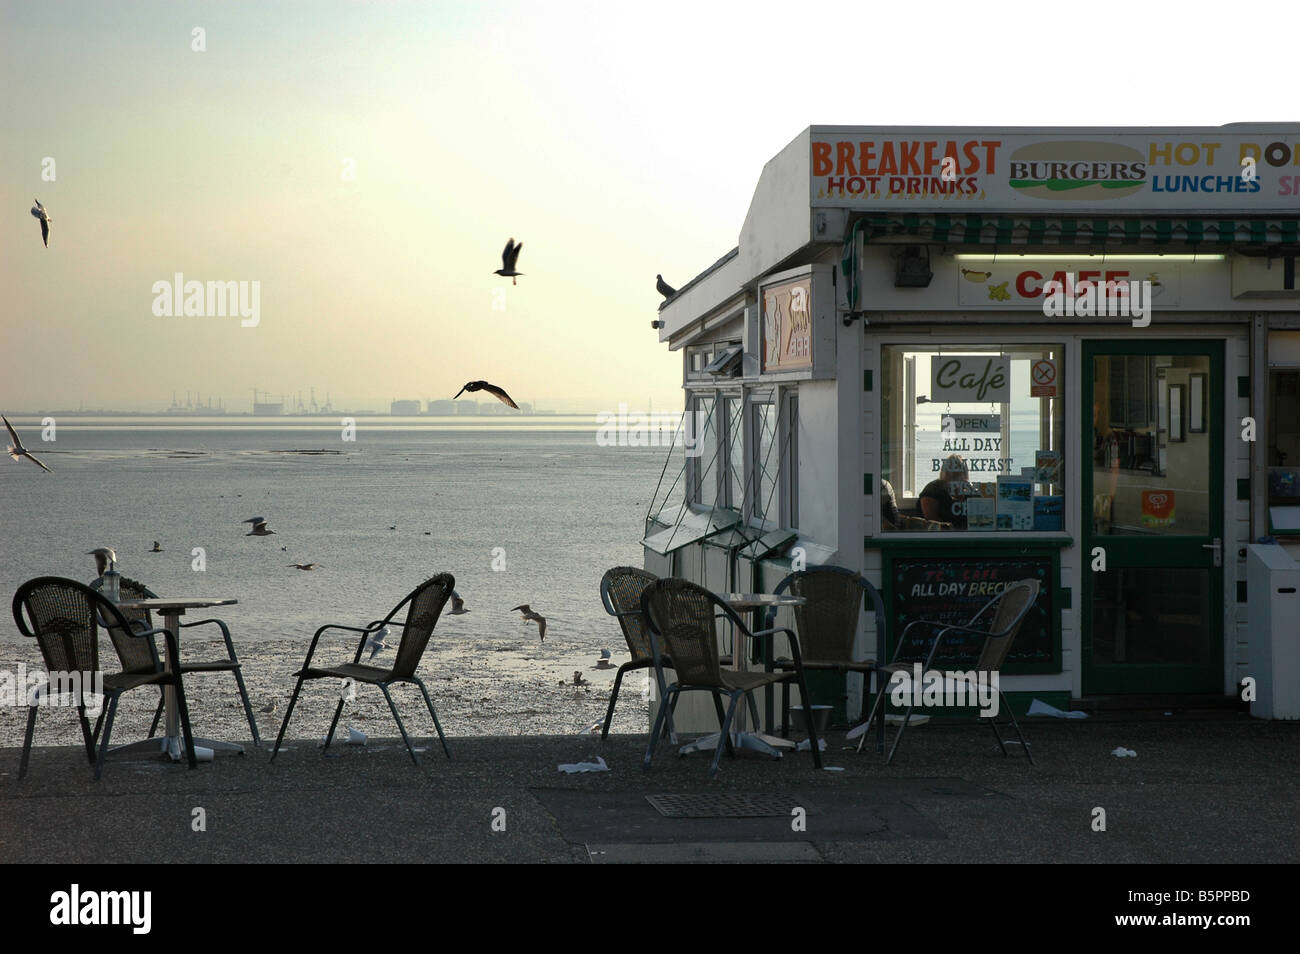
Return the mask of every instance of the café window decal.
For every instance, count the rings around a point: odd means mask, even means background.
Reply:
[[[763,372],[812,370],[812,334],[811,309],[812,277],[808,277],[769,286],[763,292]]]
[[[1022,344],[942,347],[887,345],[882,347],[881,459],[882,463],[880,529],[885,532],[924,530],[994,532],[1064,531],[1064,484],[1063,349],[1062,345]]]

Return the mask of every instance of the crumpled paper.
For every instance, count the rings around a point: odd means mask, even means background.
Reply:
[[[596,772],[603,772],[610,771],[602,756],[597,758],[595,762],[584,762],[560,764],[558,767],[560,772],[571,774],[577,773]]]
[[[1137,757],[1136,751],[1120,746],[1113,750],[1111,754],[1116,757],[1122,758],[1125,757]]]

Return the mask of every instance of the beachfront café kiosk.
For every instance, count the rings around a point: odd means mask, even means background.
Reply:
[[[1062,710],[1097,701],[1232,704],[1258,668],[1298,654],[1252,655],[1252,628],[1275,648],[1300,645],[1300,602],[1282,586],[1264,625],[1249,607],[1266,596],[1248,588],[1248,552],[1264,537],[1277,567],[1300,558],[1300,124],[1237,124],[1206,128],[1011,128],[809,127],[766,164],[735,247],[659,307],[660,341],[681,354],[686,409],[702,422],[685,465],[685,497],[646,523],[645,568],[694,580],[718,592],[770,592],[797,559],[860,570],[881,591],[894,634],[913,618],[964,621],[1005,583],[1032,576],[1043,587],[1003,670],[1002,686],[1019,712],[1035,697]],[[811,688],[852,720],[861,710],[860,676]],[[867,657],[876,649],[874,625],[865,613],[858,643]],[[1300,684],[1300,666],[1270,674],[1277,685]]]

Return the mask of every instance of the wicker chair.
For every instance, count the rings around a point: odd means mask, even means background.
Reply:
[[[254,745],[260,747],[260,736],[229,629],[223,621],[215,618],[179,624],[181,629],[202,625],[215,624],[221,632],[227,651],[227,658],[218,660],[199,662],[186,662],[178,660],[178,667],[182,675],[211,672],[233,672],[250,728]],[[120,580],[120,601],[159,598],[145,584],[123,576]],[[124,639],[115,636],[114,641],[125,666],[128,658],[124,653],[130,653],[133,658],[142,663],[145,650],[138,640]],[[140,622],[147,629],[153,629],[152,615],[148,609],[121,609],[122,614],[130,621]],[[152,738],[157,729],[164,711],[164,699],[161,694],[148,735]],[[89,584],[92,589],[99,590],[102,584],[102,577]],[[118,645],[120,641],[130,645]]]
[[[420,688],[446,756],[452,757],[425,684],[414,674],[441,614],[456,585],[452,574],[442,573],[428,579],[409,594],[382,620],[375,621],[363,628],[331,624],[320,627],[315,633],[302,669],[296,673],[298,679],[272,753],[272,761],[276,757],[304,681],[326,678],[341,679],[378,686],[386,699],[413,762],[418,766],[420,762],[391,697],[389,687],[393,683],[413,683]],[[312,660],[321,635],[332,628],[361,634],[352,663],[329,667],[312,667]],[[362,664],[360,660],[369,637],[386,626],[401,628],[402,636],[391,670]],[[345,700],[341,695],[325,743],[326,749],[332,741]],[[400,623],[394,619],[406,607],[405,621]]]
[[[999,674],[1017,633],[1038,595],[1041,583],[1033,579],[1024,579],[1011,584],[982,607],[965,626],[926,620],[913,620],[900,635],[892,662],[880,668],[885,678],[891,679],[896,672],[912,672],[913,661],[899,662],[898,657],[908,643],[908,633],[914,627],[930,627],[935,633],[924,662],[923,671],[929,671],[946,635],[950,633],[964,633],[983,637],[981,650],[973,671],[979,674]],[[1006,709],[1021,746],[1031,764],[1034,760],[1014,714],[999,685],[998,691],[1001,707]],[[904,717],[886,761],[891,764],[915,706],[914,690]],[[995,716],[980,716],[989,720],[1003,754],[1007,754]],[[880,691],[867,723],[867,729],[881,708],[887,692]],[[865,730],[857,746],[860,752],[866,737]],[[981,626],[981,618],[987,616],[986,622]]]
[[[600,586],[601,599],[607,613],[617,619],[632,658],[618,668],[601,736],[602,741],[607,738],[623,677],[625,672],[654,667],[661,700],[666,704],[667,696],[662,670],[656,668],[650,635],[641,611],[641,599],[645,589],[659,579],[654,574],[636,567],[622,566],[611,569],[604,574]],[[675,741],[671,711],[666,720],[665,730],[671,740]]]
[[[751,632],[737,613],[717,596],[702,586],[679,579],[658,580],[646,588],[642,598],[642,611],[649,625],[653,648],[660,671],[670,658],[677,678],[665,691],[674,700],[683,691],[707,691],[713,694],[722,734],[710,767],[710,777],[717,776],[723,745],[732,755],[731,726],[737,705],[743,696],[753,700],[753,690],[793,680],[798,683],[803,698],[809,698],[800,661],[799,643],[794,633],[787,629]],[[792,670],[783,672],[740,672],[723,669],[719,658],[716,622],[717,618],[727,618],[739,633],[751,639],[770,638],[777,632],[788,634],[793,654]],[[656,745],[671,707],[661,705],[642,767],[649,771]],[[820,744],[810,720],[809,742],[815,766],[822,768]],[[721,700],[722,692],[731,698],[724,714]]]
[[[13,599],[13,616],[22,635],[36,639],[49,673],[79,673],[82,680],[102,675],[104,693],[103,708],[93,733],[86,717],[85,685],[80,686],[82,697],[77,707],[88,758],[95,766],[94,779],[101,777],[120,694],[145,685],[175,686],[189,766],[197,766],[181,674],[164,670],[152,637],[163,633],[173,659],[177,651],[175,634],[165,629],[146,628],[128,619],[115,605],[94,590],[74,580],[43,576],[22,584]],[[116,674],[101,674],[98,648],[99,627],[107,628],[124,669]],[[19,777],[26,776],[38,705],[29,706]],[[94,750],[98,738],[98,755]]]
[[[878,659],[882,657],[886,639],[884,603],[878,590],[859,573],[838,566],[817,566],[790,574],[779,583],[774,592],[779,595],[789,591],[792,595],[804,598],[806,602],[793,608],[796,627],[804,656],[802,664],[805,671],[814,670],[863,673],[869,690],[872,674],[877,676],[876,694],[883,688],[883,678],[876,661],[856,660],[852,657],[859,619],[866,599],[870,599],[875,615]],[[789,734],[789,691],[787,682],[782,692],[782,734]],[[775,669],[788,669],[793,663],[782,657],[771,664]],[[775,625],[777,607],[769,609],[766,624],[769,629]],[[811,718],[811,700],[804,698],[805,715]],[[883,721],[877,747],[883,752]]]

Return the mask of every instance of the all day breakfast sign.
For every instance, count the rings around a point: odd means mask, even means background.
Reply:
[[[1080,132],[918,128],[811,127],[810,134],[810,185],[812,206],[887,210],[898,208],[972,212],[1001,209],[1030,212],[1051,210],[1086,215],[1101,211],[1119,212],[1221,209],[1237,213],[1300,212],[1300,125],[1284,124],[1267,133],[1229,134],[1218,128],[1183,131],[1148,127],[1101,136]]]

